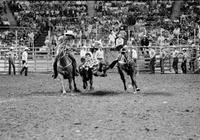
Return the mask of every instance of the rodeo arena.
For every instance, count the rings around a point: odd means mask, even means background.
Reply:
[[[200,140],[200,0],[154,0],[112,1],[70,1],[64,0],[58,1],[48,0],[0,0],[0,140]]]

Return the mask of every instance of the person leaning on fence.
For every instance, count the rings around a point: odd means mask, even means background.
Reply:
[[[194,72],[194,74],[200,74],[200,56],[198,56],[197,59],[197,68]]]
[[[25,76],[27,76],[28,72],[28,52],[27,51],[29,50],[28,47],[26,47],[23,52],[22,55],[22,68],[20,72],[20,74],[21,76],[24,70],[25,72]]]
[[[6,55],[6,56],[8,59],[9,66],[9,70],[8,74],[11,75],[11,67],[13,67],[13,71],[14,75],[16,75],[15,64],[15,59],[16,55],[14,51],[13,50],[13,46],[12,48],[11,46],[9,51]]]
[[[150,72],[151,70],[150,74],[154,74],[155,72],[155,67],[156,57],[156,53],[154,49],[152,48],[149,49],[150,62],[149,66],[150,68]]]
[[[161,74],[164,74],[164,62],[166,55],[165,50],[164,52],[164,48],[161,48],[160,55],[160,62]]]
[[[181,68],[183,73],[186,74],[187,72],[187,58],[188,56],[185,48],[184,47],[182,54],[182,59]]]
[[[195,67],[195,62],[197,55],[197,51],[194,44],[192,46],[192,50],[191,51],[189,64],[190,68],[189,66],[190,71],[194,71]]]
[[[175,74],[178,74],[178,67],[179,57],[178,59],[179,52],[176,50],[175,50],[172,55],[173,57],[173,61],[172,66],[175,72]]]

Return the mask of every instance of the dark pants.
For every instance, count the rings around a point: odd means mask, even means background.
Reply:
[[[16,74],[15,67],[14,60],[9,58],[8,62],[9,60],[9,75],[11,75],[11,65],[13,67],[13,71],[14,75]]]
[[[194,66],[195,59],[191,59],[189,62],[190,70],[193,71],[195,70],[195,64]]]
[[[176,74],[178,74],[178,57],[174,57],[176,58],[173,58],[173,62],[172,66]]]
[[[25,76],[27,76],[28,71],[28,67],[23,66],[21,70],[20,72],[21,76],[24,70],[25,72]],[[22,63],[24,66],[25,62],[24,59],[23,61],[22,59]]]
[[[187,61],[186,60],[182,62],[181,65],[182,72],[185,74],[187,73],[187,65],[186,67]]]
[[[149,63],[150,67],[149,65],[151,73],[155,73],[155,61],[156,61],[155,57],[151,58],[150,59],[150,65]]]
[[[161,73],[164,74],[164,59],[162,58],[160,58],[160,63]]]

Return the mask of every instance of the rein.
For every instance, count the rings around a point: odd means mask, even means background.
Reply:
[[[59,55],[59,59],[58,57],[59,60],[66,56],[66,52],[65,50],[62,56]],[[72,63],[71,61],[69,64],[63,67],[62,65],[63,68],[69,67]],[[62,49],[62,51],[63,51],[63,50]]]

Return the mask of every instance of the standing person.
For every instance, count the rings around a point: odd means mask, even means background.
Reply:
[[[27,51],[29,50],[28,47],[26,47],[23,52],[22,55],[22,66],[23,66],[20,72],[20,74],[21,76],[24,70],[25,72],[25,76],[27,76],[28,72],[28,64],[27,66],[28,62],[28,52]]]
[[[11,74],[11,65],[13,67],[13,71],[14,75],[16,75],[15,66],[15,59],[16,55],[14,51],[13,52],[13,47],[10,47],[10,49],[8,53],[6,54],[8,59],[9,67],[9,72],[8,72],[10,76]]]
[[[185,48],[184,47],[182,55],[182,59],[181,68],[183,73],[186,74],[187,72],[187,53]]]
[[[104,68],[105,65],[106,67],[106,64],[104,58],[104,52],[102,48],[104,47],[101,45],[97,47],[99,48],[98,49],[95,54],[95,59],[97,60],[98,64],[98,71],[102,74],[99,76],[107,76],[106,71]]]
[[[156,53],[154,49],[152,48],[149,49],[150,61],[150,65],[149,63],[150,67],[150,72],[151,70],[150,74],[154,74],[155,72],[155,65],[156,57]]]
[[[178,56],[179,52],[176,50],[175,50],[172,55],[173,57],[173,61],[172,66],[175,72],[175,74],[178,74],[178,63],[179,61]]]
[[[191,58],[189,62],[189,64],[190,68],[189,68],[191,72],[192,70],[192,73],[195,69],[195,63],[194,65],[197,55],[197,51],[194,44],[192,46],[191,55],[190,53],[191,57],[190,55]]]
[[[85,54],[87,53],[87,47],[84,45],[83,45],[80,51],[80,59],[85,58]]]
[[[197,68],[194,72],[194,74],[200,74],[200,56],[198,56],[197,59]]]
[[[160,55],[160,64],[161,70],[161,74],[164,74],[164,62],[166,55],[165,50],[164,52],[164,48],[161,48]]]
[[[136,49],[136,47],[132,46],[131,49],[131,57],[134,61],[137,65],[137,63],[138,55]]]

